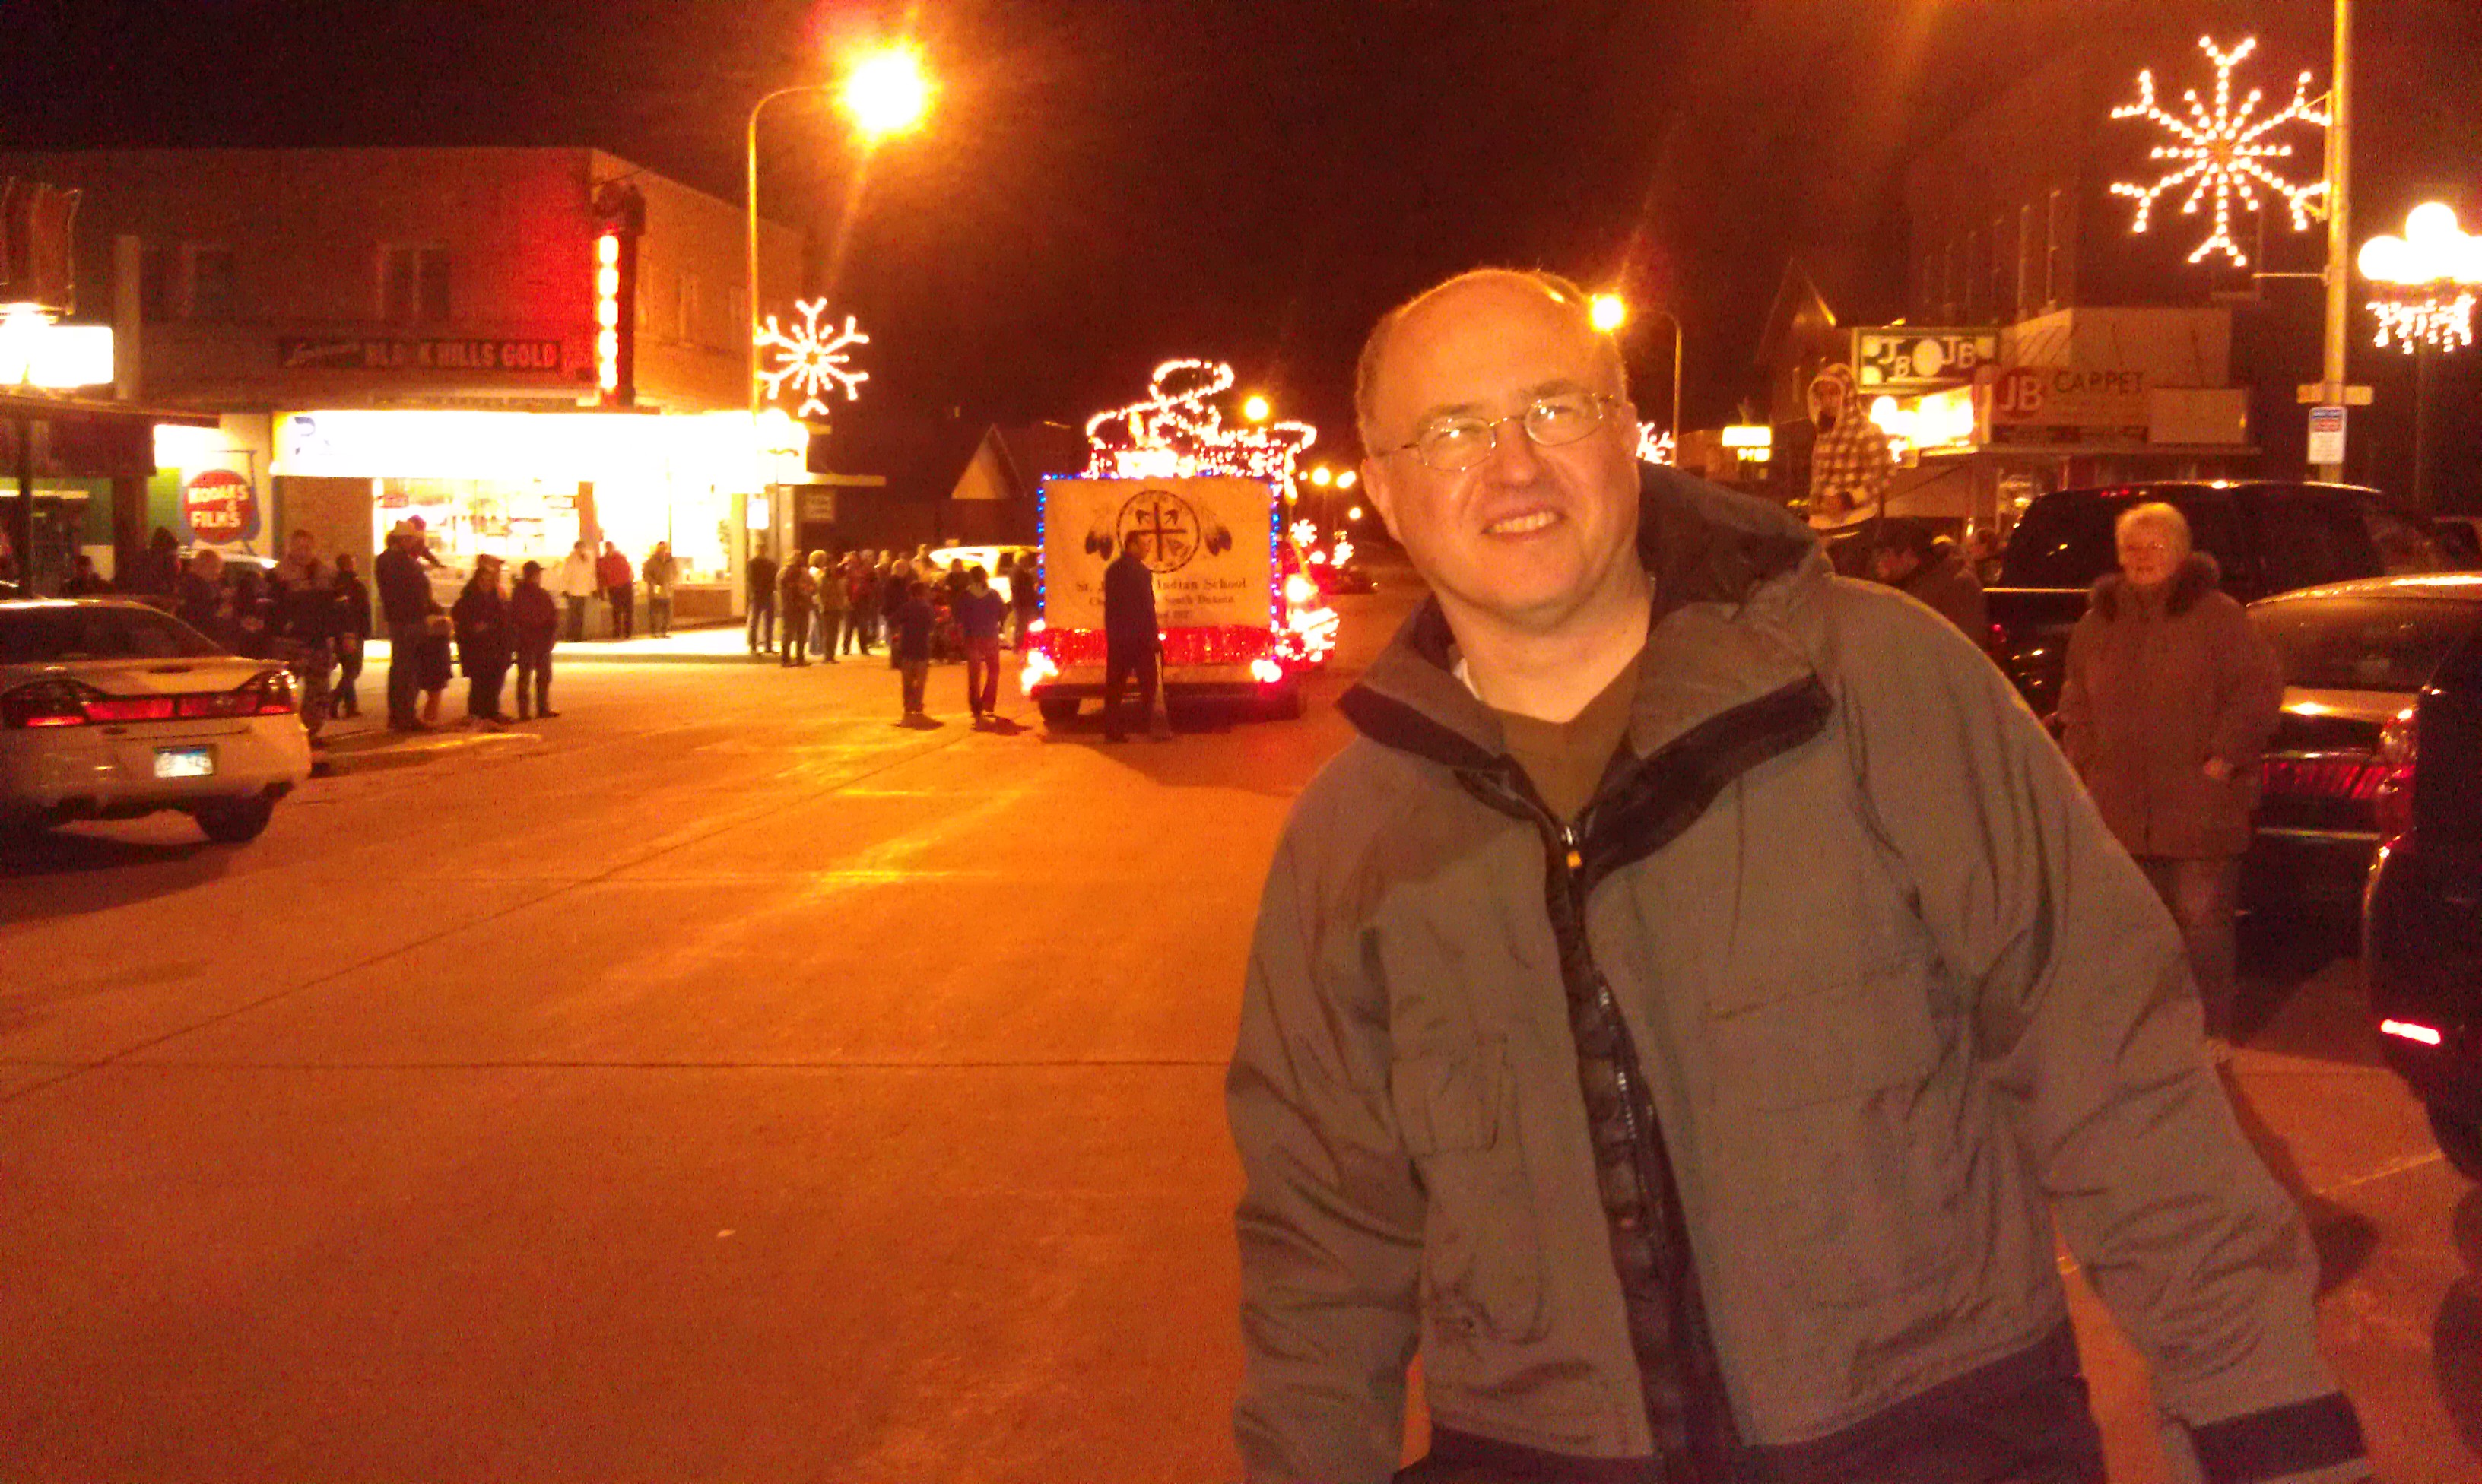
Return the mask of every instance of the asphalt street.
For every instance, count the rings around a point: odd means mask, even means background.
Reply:
[[[250,847],[209,846],[178,817],[78,827],[0,854],[0,1479],[263,1480],[1214,1481],[1235,1476],[1226,1415],[1239,1373],[1230,1209],[1239,1185],[1219,1099],[1258,881],[1289,800],[1346,733],[1331,702],[1414,596],[1402,573],[1373,597],[1344,599],[1345,649],[1303,722],[1210,721],[1169,742],[1106,746],[1090,720],[1065,733],[969,730],[956,666],[933,674],[934,731],[897,726],[896,676],[880,662],[790,671],[730,656],[574,664],[560,676],[557,721],[362,761],[305,786]],[[2331,933],[2259,932],[2252,988],[2268,1020],[2231,1070],[2236,1106],[2310,1213],[2326,1267],[2325,1332],[2390,1480],[2482,1480],[2482,1195],[2447,1169],[2357,1019],[2358,969]],[[2117,1480],[2160,1479],[2141,1371],[2095,1304],[2078,1309]]]

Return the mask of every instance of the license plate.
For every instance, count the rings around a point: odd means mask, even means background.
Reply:
[[[212,776],[216,770],[215,749],[210,746],[156,749],[154,757],[155,777],[161,779],[201,777]]]

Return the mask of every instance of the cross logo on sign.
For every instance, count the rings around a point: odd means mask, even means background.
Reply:
[[[1994,405],[1999,412],[2010,415],[2028,415],[2040,410],[2045,401],[2041,377],[2033,370],[2018,367],[2003,374],[1994,385]]]

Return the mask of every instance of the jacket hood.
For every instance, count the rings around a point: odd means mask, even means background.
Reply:
[[[2220,566],[2209,553],[2194,551],[2183,560],[2167,586],[2164,605],[2166,612],[2174,617],[2184,613],[2220,586]],[[2123,573],[2111,572],[2097,581],[2091,592],[2090,605],[2107,620],[2117,620],[2126,601],[2134,599],[2136,590]]]
[[[1832,384],[1841,388],[1844,394],[1842,406],[1850,410],[1858,405],[1858,383],[1851,368],[1841,363],[1826,366],[1809,383],[1806,391],[1806,399],[1809,414],[1814,424],[1820,415],[1819,387]]]
[[[1651,625],[1693,604],[1743,605],[1780,578],[1823,583],[1829,570],[1815,535],[1785,509],[1666,467],[1640,463],[1638,555],[1653,584]],[[1454,672],[1458,658],[1453,632],[1436,596],[1425,599],[1364,675],[1337,703],[1350,721],[1370,740],[1461,769],[1495,766],[1504,749],[1497,719]]]

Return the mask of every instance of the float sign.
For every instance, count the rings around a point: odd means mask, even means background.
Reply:
[[[1273,493],[1268,483],[1251,479],[1212,477],[1154,480],[1048,480],[1043,484],[1045,622],[1050,629],[1102,630],[1104,569],[1123,547],[1134,549],[1152,573],[1160,628],[1244,626],[1263,629],[1270,623],[1273,559],[1270,526]]]

